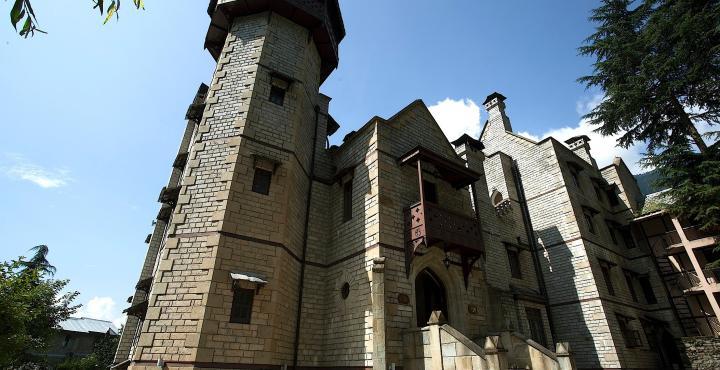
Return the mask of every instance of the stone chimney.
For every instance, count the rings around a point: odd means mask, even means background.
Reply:
[[[590,151],[589,137],[585,135],[579,135],[581,136],[576,136],[569,139],[565,140],[565,142],[568,146],[574,153],[597,169],[597,164],[593,157],[591,156]]]
[[[510,121],[505,112],[506,107],[504,102],[506,97],[496,91],[488,96],[483,103],[485,108],[489,114],[489,119],[488,117],[489,124],[496,124],[501,122],[505,130],[512,132],[512,129]]]

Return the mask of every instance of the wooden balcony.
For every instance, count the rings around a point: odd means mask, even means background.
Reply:
[[[447,210],[429,202],[418,202],[405,209],[406,259],[406,268],[408,272],[413,258],[420,247],[424,246],[429,247],[438,246],[447,252],[451,250],[460,254],[466,284],[472,266],[484,253],[484,249],[480,223],[475,217],[471,217]]]
[[[445,249],[460,249],[478,253],[483,253],[480,225],[474,217],[470,217],[446,210],[429,202],[422,203],[418,202],[406,209],[406,232],[414,248],[422,244],[429,246],[436,244],[443,244]]]

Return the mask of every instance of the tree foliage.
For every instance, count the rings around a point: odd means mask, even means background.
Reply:
[[[666,196],[673,201],[665,206],[671,213],[707,231],[716,231],[720,225],[720,150],[717,144],[707,145],[696,125],[703,123],[711,127],[720,123],[720,0],[603,0],[602,5],[593,11],[591,20],[598,24],[597,29],[580,49],[581,54],[595,57],[593,74],[579,78],[588,88],[599,87],[605,92],[605,99],[592,111],[585,116],[603,136],[621,134],[617,144],[626,148],[637,143],[646,143],[648,150],[643,163],[650,167],[656,167],[659,173],[658,185],[669,189]],[[718,131],[710,131],[705,137],[718,138]]]
[[[107,369],[113,364],[114,357],[119,341],[120,336],[106,334],[101,338],[95,342],[92,353],[90,355],[83,357],[72,357],[67,359],[58,365],[56,369],[63,370],[80,370]]]
[[[78,309],[78,305],[72,305],[73,300],[78,296],[78,292],[61,293],[69,282],[65,280],[52,280],[45,277],[49,264],[42,266],[30,266],[22,257],[14,261],[0,263],[0,332],[0,368],[16,368],[28,363],[41,360],[34,357],[32,353],[39,353],[44,349],[59,323],[66,319]]]
[[[39,245],[31,249],[34,253],[32,257],[27,261],[23,261],[19,262],[24,269],[32,270],[36,270],[40,273],[52,276],[56,273],[56,268],[50,264],[47,258],[49,252],[49,248],[45,245]]]
[[[38,28],[38,22],[30,0],[12,0],[13,4],[10,14],[11,23],[21,36],[25,37],[34,36],[35,32],[45,33],[46,32]],[[99,10],[100,15],[105,17],[103,24],[106,24],[114,16],[118,18],[121,5],[121,0],[92,0],[94,4],[93,8]],[[136,9],[144,9],[144,0],[132,0]],[[19,31],[17,25],[21,25]]]
[[[626,148],[637,142],[647,142],[649,152],[675,145],[683,145],[689,139],[702,151],[707,148],[695,125],[700,122],[715,124],[720,123],[720,0],[604,0],[601,6],[594,10],[591,19],[599,25],[580,50],[581,55],[596,57],[593,74],[578,79],[589,87],[600,87],[605,93],[606,99],[585,117],[598,126],[597,131],[604,135],[622,134],[618,144]]]

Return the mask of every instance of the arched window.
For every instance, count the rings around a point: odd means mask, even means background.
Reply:
[[[493,206],[497,206],[499,204],[503,201],[503,194],[500,192],[496,190],[493,190],[491,197],[491,199]]]

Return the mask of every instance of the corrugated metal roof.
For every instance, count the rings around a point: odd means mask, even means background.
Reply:
[[[109,321],[86,318],[77,318],[71,317],[59,324],[60,328],[66,331],[88,333],[109,333],[117,336],[118,332],[113,323]]]

